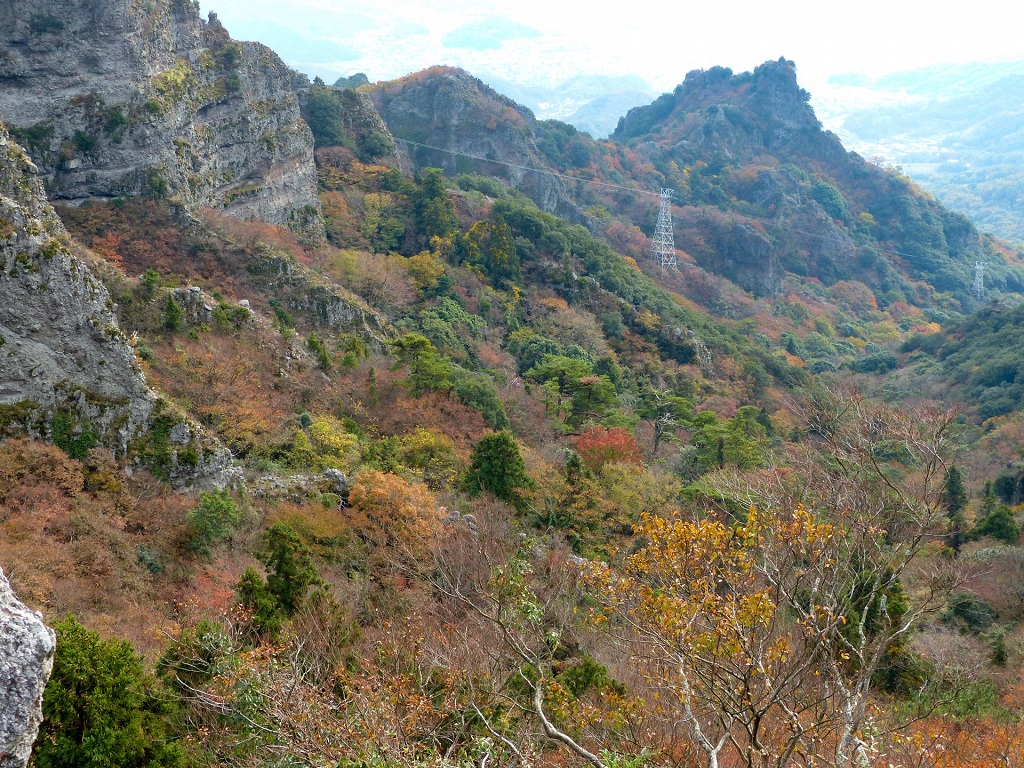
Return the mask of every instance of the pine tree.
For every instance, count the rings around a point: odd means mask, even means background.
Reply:
[[[960,514],[966,509],[968,498],[964,485],[962,475],[958,468],[954,464],[946,472],[940,501],[951,519]]]
[[[408,333],[388,344],[396,351],[397,360],[396,367],[407,366],[410,372],[408,383],[412,396],[419,396],[430,390],[446,390],[451,388],[451,367],[448,359],[439,354],[429,340],[420,333]]]
[[[517,443],[510,432],[504,430],[489,434],[481,439],[474,448],[470,468],[467,473],[464,483],[466,490],[474,495],[486,490],[498,498],[513,504],[520,502],[519,490],[530,486],[530,481],[525,472],[525,466]]]
[[[968,497],[964,485],[962,475],[954,464],[946,471],[940,502],[946,510],[950,525],[947,541],[948,546],[958,553],[967,536],[966,520],[964,514],[968,501]]]

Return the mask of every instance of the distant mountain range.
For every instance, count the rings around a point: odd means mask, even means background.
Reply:
[[[915,180],[949,206],[967,213],[984,230],[1017,243],[1024,243],[1024,62],[1005,64],[971,64],[931,68],[895,74],[876,79],[848,76],[833,78],[831,84],[889,94],[899,93],[907,98],[897,105],[857,109],[848,115],[841,126],[847,144],[868,156],[880,155],[900,165]]]
[[[605,138],[614,131],[619,121],[630,109],[650,102],[657,95],[647,82],[635,75],[612,76],[594,75],[579,75],[552,87],[515,83],[497,76],[483,74],[481,78],[499,92],[528,107],[541,119],[559,119],[596,138]]]

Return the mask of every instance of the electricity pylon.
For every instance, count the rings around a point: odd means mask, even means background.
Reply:
[[[975,267],[975,275],[973,288],[973,292],[977,301],[983,301],[985,293],[983,278],[983,272],[988,263],[984,262],[976,262]]]
[[[671,201],[674,190],[662,187],[660,195],[660,207],[651,251],[651,255],[662,268],[677,267],[676,252],[674,242],[671,207]]]

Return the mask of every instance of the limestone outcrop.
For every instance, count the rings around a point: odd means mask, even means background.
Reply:
[[[216,479],[230,464],[230,452],[200,430],[172,413],[148,387],[128,339],[119,328],[112,301],[105,287],[71,251],[75,247],[46,199],[36,166],[0,125],[0,434],[26,434],[54,441],[73,454],[86,452],[93,444],[104,444],[122,455],[142,456],[176,486]]]
[[[286,67],[275,53],[261,44],[233,41],[213,13],[205,23],[191,0],[11,0],[0,5],[0,118],[30,153],[42,173],[50,198],[70,201],[140,195],[176,198],[189,207],[213,205],[238,218],[257,218],[279,225],[312,228],[319,226],[312,134],[300,116],[296,89],[305,85],[304,77]]]
[[[31,610],[18,600],[1,568],[0,571],[0,700],[3,704],[0,708],[0,768],[25,768],[42,719],[42,700],[45,687],[52,670],[56,641],[55,633],[44,624],[40,614]]]

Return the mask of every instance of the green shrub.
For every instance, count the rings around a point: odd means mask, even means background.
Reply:
[[[162,287],[166,284],[160,274],[151,268],[147,268],[141,277],[141,281],[146,297],[152,297],[158,288]]]
[[[121,127],[129,123],[128,119],[123,110],[119,107],[113,107],[107,113],[107,118],[104,127],[106,134],[113,134]]]
[[[34,14],[30,20],[30,28],[34,34],[39,35],[58,32],[64,29],[64,22],[55,16],[48,14]]]
[[[175,710],[173,699],[143,667],[142,661],[127,641],[101,640],[98,634],[84,628],[71,616],[56,623],[57,643],[52,674],[45,690],[43,705],[44,721],[34,748],[33,763],[38,768],[100,768],[181,766],[185,764],[184,753],[172,734],[170,726]]]
[[[235,650],[230,639],[221,626],[208,619],[204,619],[193,628],[183,630],[177,637],[173,638],[157,664],[158,673],[173,686],[181,688],[190,687],[195,689],[207,682],[228,666]]]
[[[331,368],[331,356],[326,345],[315,333],[311,333],[306,342],[306,348],[313,353],[317,360],[318,367],[322,370],[326,371]]]
[[[971,592],[957,592],[950,596],[947,609],[942,615],[943,621],[962,624],[968,631],[977,634],[988,629],[995,623],[997,615],[994,609],[985,601]]]
[[[99,436],[88,420],[80,422],[69,413],[65,411],[58,411],[54,413],[51,425],[52,442],[60,448],[71,458],[81,460],[85,459],[90,449],[94,447],[98,441]]]
[[[972,538],[990,537],[1008,544],[1014,544],[1019,540],[1021,532],[1019,526],[1015,520],[1011,511],[1004,503],[989,504],[989,510],[983,509],[983,515],[977,522],[971,533]]]
[[[493,381],[485,375],[469,372],[457,368],[452,370],[452,389],[464,404],[480,411],[487,425],[492,429],[501,430],[510,428],[510,422],[505,408],[498,395],[497,387]]]
[[[196,551],[205,552],[212,546],[229,538],[241,520],[242,512],[226,489],[202,493],[200,506],[187,513],[192,533],[191,547]]]
[[[72,138],[72,142],[78,151],[83,154],[90,154],[95,148],[98,140],[92,135],[80,130],[76,130]]]

